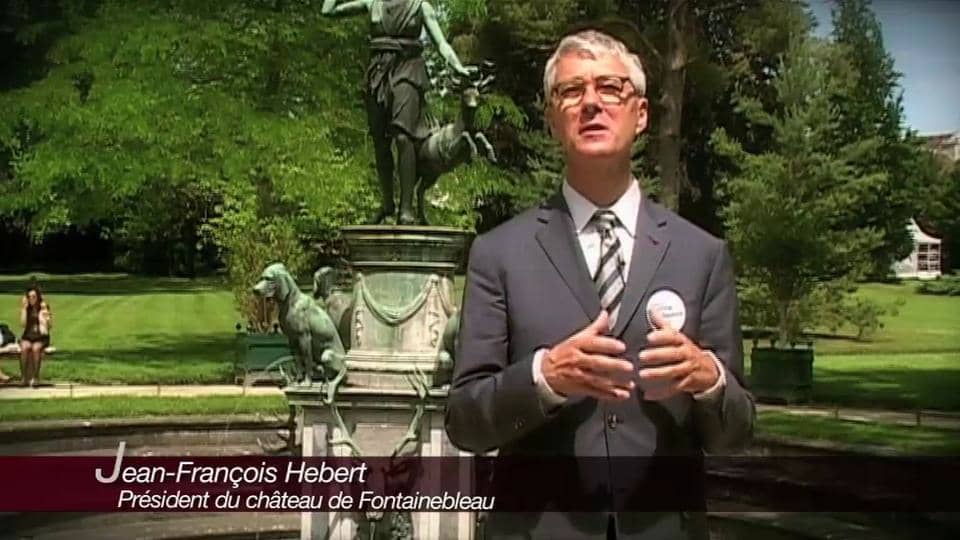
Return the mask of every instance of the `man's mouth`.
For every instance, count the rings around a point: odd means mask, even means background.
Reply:
[[[593,134],[603,132],[608,130],[605,126],[598,124],[589,124],[579,129],[579,134]]]

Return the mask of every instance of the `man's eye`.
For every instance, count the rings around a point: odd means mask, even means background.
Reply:
[[[605,83],[602,83],[598,85],[597,89],[599,93],[611,95],[619,95],[622,91],[622,85],[615,82],[609,82]]]
[[[579,96],[583,93],[583,87],[579,85],[569,86],[563,87],[559,89],[559,93],[562,97],[567,98],[575,98]]]

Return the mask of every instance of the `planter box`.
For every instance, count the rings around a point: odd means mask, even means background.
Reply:
[[[794,403],[810,401],[812,394],[814,352],[812,348],[792,348],[760,347],[755,346],[752,350],[751,357],[750,389],[758,401],[772,403]]]
[[[281,333],[261,334],[249,334],[240,332],[236,336],[236,354],[234,368],[235,382],[250,385],[260,382],[280,383],[282,379],[278,370],[265,371],[267,367],[280,358],[291,355],[287,337]]]

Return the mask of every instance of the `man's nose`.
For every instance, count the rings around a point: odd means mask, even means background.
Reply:
[[[587,85],[584,92],[580,105],[581,115],[591,118],[601,111],[601,102],[598,94],[593,85]]]
[[[598,92],[593,84],[587,84],[584,89],[584,93],[581,104],[583,106],[590,104],[599,106],[600,100]]]

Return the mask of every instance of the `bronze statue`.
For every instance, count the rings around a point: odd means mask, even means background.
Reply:
[[[384,222],[396,212],[393,195],[394,168],[400,181],[400,199],[398,224],[409,225],[418,221],[414,208],[414,195],[418,179],[417,168],[418,147],[430,134],[423,120],[426,93],[430,85],[420,37],[424,28],[453,72],[468,77],[473,71],[463,65],[441,31],[434,7],[427,0],[350,0],[339,5],[336,0],[323,0],[322,13],[329,16],[347,16],[369,11],[371,26],[370,48],[371,56],[366,76],[365,98],[369,129],[374,141],[376,164],[383,204],[374,222]],[[395,166],[390,143],[396,146],[397,161]]]
[[[482,132],[476,130],[474,119],[476,110],[479,105],[481,93],[493,82],[493,75],[479,76],[464,83],[454,79],[454,85],[460,86],[460,110],[455,122],[436,126],[430,129],[426,138],[419,146],[417,156],[417,205],[418,219],[421,224],[426,224],[424,193],[436,183],[440,175],[449,171],[461,164],[470,162],[479,156],[478,144],[483,149],[486,158],[496,163],[496,157],[493,147]]]
[[[288,339],[291,350],[300,370],[302,384],[310,386],[314,373],[318,369],[327,385],[327,401],[332,402],[338,387],[346,375],[345,350],[336,326],[330,316],[316,300],[301,292],[293,277],[282,263],[274,263],[265,268],[258,283],[253,288],[255,293],[265,298],[273,298],[279,305],[279,322],[281,329]]]

